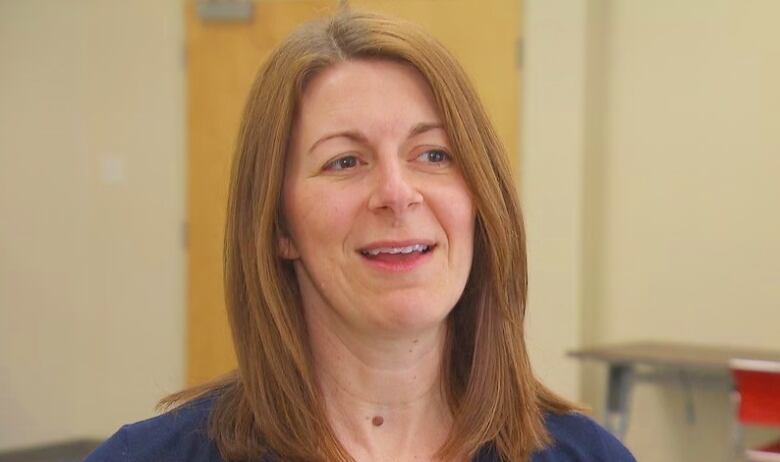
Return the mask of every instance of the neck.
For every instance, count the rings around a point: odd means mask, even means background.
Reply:
[[[334,315],[321,310],[307,311],[307,321],[318,383],[325,400],[326,411],[337,437],[356,460],[429,460],[447,437],[451,423],[451,416],[442,392],[441,368],[446,330],[445,324],[415,335],[381,336],[356,334],[328,317]]]

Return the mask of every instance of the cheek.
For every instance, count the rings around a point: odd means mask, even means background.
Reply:
[[[450,221],[451,236],[454,240],[457,247],[457,251],[463,260],[468,262],[468,266],[470,267],[473,256],[474,238],[474,234],[476,218],[473,206],[469,199],[458,206],[452,208],[452,212],[449,217]]]
[[[440,203],[444,204],[441,208],[441,215],[442,224],[452,239],[472,239],[474,232],[476,214],[472,198],[465,186],[466,185],[455,185],[443,191],[440,197]]]
[[[309,249],[316,251],[325,248],[319,244],[329,242],[340,242],[345,239],[354,220],[352,216],[354,207],[350,201],[354,201],[354,195],[347,192],[319,186],[312,180],[312,184],[297,184],[292,186],[290,190],[285,192],[285,212],[293,239],[301,250]],[[331,246],[329,250],[335,248]]]

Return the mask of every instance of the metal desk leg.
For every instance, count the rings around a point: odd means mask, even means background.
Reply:
[[[627,431],[629,416],[629,405],[630,393],[632,386],[633,367],[627,364],[611,363],[609,366],[608,385],[604,418],[605,427],[619,439],[623,439]]]

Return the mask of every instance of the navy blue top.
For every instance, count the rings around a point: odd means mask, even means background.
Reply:
[[[215,445],[207,436],[207,422],[212,400],[202,400],[150,419],[124,426],[88,456],[85,462],[223,462]],[[546,426],[553,439],[552,445],[534,454],[531,462],[637,462],[634,458],[618,440],[591,419],[579,413],[569,413],[564,415],[549,414],[546,419]],[[474,458],[473,462],[500,462],[499,458],[491,447],[487,446]]]

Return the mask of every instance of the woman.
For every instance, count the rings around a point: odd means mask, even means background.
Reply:
[[[539,383],[532,374],[522,336],[527,284],[525,241],[521,216],[505,153],[470,83],[449,52],[413,25],[374,15],[342,11],[333,18],[303,25],[272,54],[259,73],[245,110],[232,177],[225,250],[227,303],[239,369],[223,380],[168,397],[163,403],[177,408],[159,417],[124,427],[86,460],[219,461],[371,461],[375,460],[518,461],[632,461],[632,457],[614,438]]]

